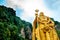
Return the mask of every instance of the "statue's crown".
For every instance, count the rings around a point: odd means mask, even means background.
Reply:
[[[39,15],[41,16],[44,16],[44,13],[42,12],[41,11]]]

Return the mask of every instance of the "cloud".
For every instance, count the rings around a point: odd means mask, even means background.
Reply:
[[[24,12],[20,14],[21,16],[20,15],[21,19],[28,21],[32,23],[35,17],[35,9],[39,9],[39,12],[42,12],[40,11],[44,12],[44,14],[51,17],[53,12],[47,8],[46,7],[43,1],[44,0],[7,0],[7,2],[8,6],[14,8],[15,10],[16,7],[20,8],[24,10]]]

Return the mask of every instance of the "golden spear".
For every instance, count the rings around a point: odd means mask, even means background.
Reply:
[[[38,24],[38,14],[39,10],[37,9],[35,10],[36,14],[35,12],[36,20],[36,27],[34,28],[37,28]]]
[[[35,15],[36,17],[33,23],[33,29],[32,36],[32,40],[36,40],[36,36],[35,32],[37,25],[37,21],[38,17],[37,19],[38,15],[38,11],[40,11],[36,9],[35,12],[36,12]]]

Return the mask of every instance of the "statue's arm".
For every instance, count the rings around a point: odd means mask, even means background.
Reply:
[[[37,19],[36,17],[33,23],[34,24],[36,24],[37,20]]]
[[[51,19],[49,25],[51,28],[54,28],[54,23]]]
[[[40,18],[38,16],[37,22],[40,23],[42,22]]]

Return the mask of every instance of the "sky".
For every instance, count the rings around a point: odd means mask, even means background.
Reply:
[[[0,5],[2,5],[13,8],[15,11],[16,9],[16,16],[20,17],[21,19],[29,22],[32,23],[35,17],[35,10],[38,9],[39,9],[39,13],[42,12],[44,12],[45,15],[51,17],[52,19],[53,17],[55,21],[59,21],[60,23],[60,0],[0,0]]]

